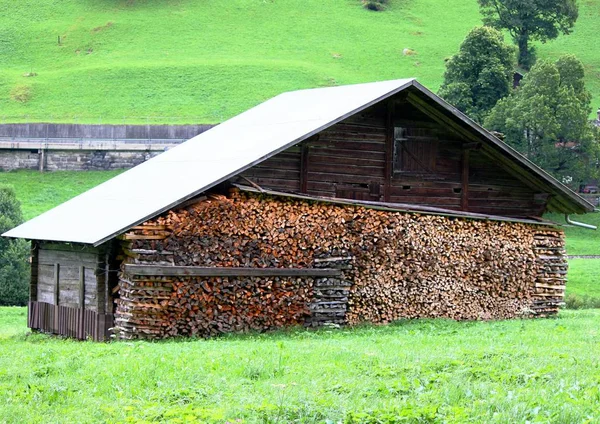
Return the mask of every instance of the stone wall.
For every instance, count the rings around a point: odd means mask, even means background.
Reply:
[[[106,150],[47,150],[43,152],[39,149],[20,150],[0,149],[0,171],[10,171],[20,169],[43,170],[49,171],[68,170],[80,171],[91,170],[106,170],[131,168],[161,153],[163,150],[155,151],[144,150],[140,151]]]

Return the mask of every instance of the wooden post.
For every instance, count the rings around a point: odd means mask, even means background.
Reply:
[[[59,317],[59,309],[60,291],[59,287],[60,267],[59,263],[55,263],[54,266],[54,305],[53,309],[54,311],[54,315],[53,332],[58,334],[59,330],[59,326],[60,322]]]
[[[302,143],[301,148],[301,155],[300,178],[300,187],[302,193],[307,193],[308,179],[308,172],[309,152],[308,139]]]
[[[38,264],[38,257],[39,247],[37,241],[31,241],[31,258],[30,267],[31,265],[30,274],[30,283],[29,300],[33,302],[37,301],[38,281],[38,273],[39,269]]]
[[[390,199],[393,155],[394,135],[394,118],[395,110],[394,99],[390,98],[387,103],[386,114],[386,126],[385,132],[386,136],[385,141],[385,165],[384,174],[385,172],[384,181],[384,201],[389,203]]]
[[[468,211],[469,182],[469,150],[465,149],[462,153],[462,178],[461,183],[462,181],[461,196],[461,210]]]
[[[85,308],[85,267],[80,265],[79,270],[79,307],[81,308]]]
[[[59,263],[55,263],[54,266],[54,305],[58,306],[59,302],[60,293],[59,292],[59,287],[60,267]]]

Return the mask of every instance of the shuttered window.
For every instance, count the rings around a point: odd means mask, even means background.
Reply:
[[[394,146],[393,169],[394,173],[413,173],[417,174],[426,173],[430,173],[435,172],[438,142],[435,138],[412,135],[408,129],[401,127],[394,127]]]

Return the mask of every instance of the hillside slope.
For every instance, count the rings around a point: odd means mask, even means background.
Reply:
[[[441,82],[445,58],[454,53],[470,28],[481,23],[476,0],[394,0],[387,12],[371,12],[361,8],[359,0],[213,0],[206,2],[191,0],[26,0],[0,0],[0,121],[111,122],[158,122],[219,122],[283,91],[301,88],[415,76],[435,91]],[[585,63],[596,106],[600,106],[600,55],[594,52],[594,24],[600,17],[600,0],[581,2],[580,19],[573,35],[562,38],[540,48],[541,57],[554,57],[565,52],[576,53]],[[415,55],[402,55],[405,48],[414,49]]]

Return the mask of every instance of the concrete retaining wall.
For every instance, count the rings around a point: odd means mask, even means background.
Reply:
[[[71,170],[103,170],[131,168],[168,149],[211,128],[209,125],[174,126],[96,125],[54,124],[0,124],[0,171],[10,171],[20,169],[34,169],[42,171]]]

